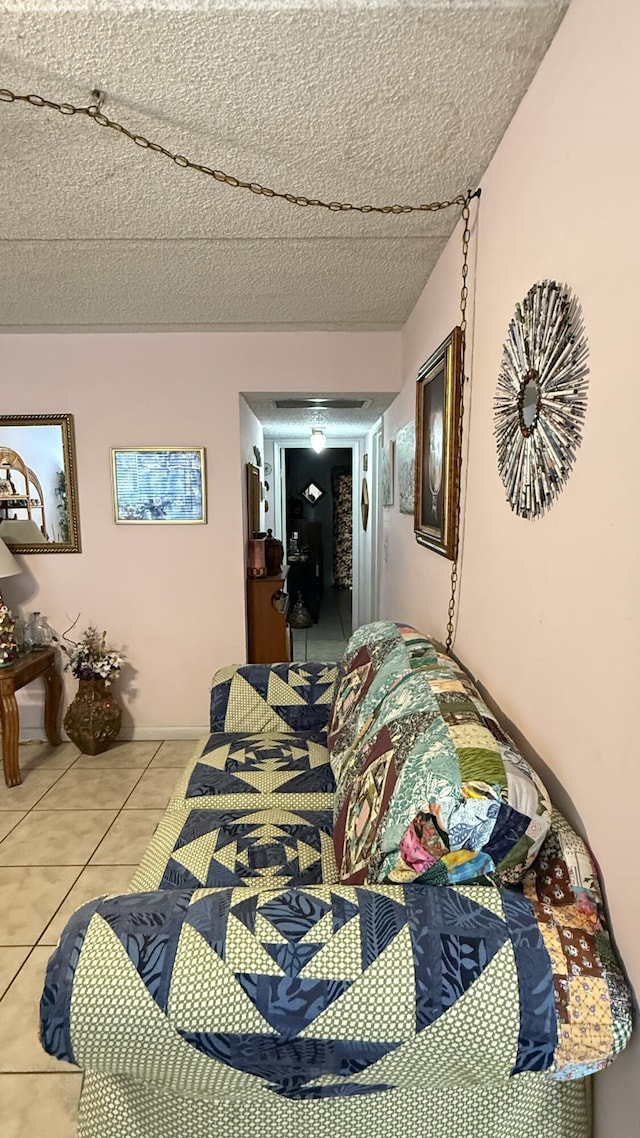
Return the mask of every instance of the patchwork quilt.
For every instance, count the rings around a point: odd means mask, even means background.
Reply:
[[[625,1046],[631,1031],[630,994],[604,925],[597,877],[585,845],[555,811],[535,864],[513,885],[449,880],[447,887],[416,881],[341,881],[332,835],[335,779],[327,748],[327,727],[343,732],[342,762],[335,763],[339,781],[344,779],[364,700],[376,681],[394,695],[393,670],[383,665],[399,647],[394,625],[375,674],[356,687],[352,721],[334,705],[335,668],[322,665],[255,666],[218,672],[212,695],[212,735],[200,741],[126,895],[92,900],[72,916],[49,963],[41,1005],[41,1040],[48,1053],[88,1071],[81,1107],[80,1138],[206,1138],[232,1130],[240,1138],[258,1138],[266,1122],[286,1138],[313,1132],[330,1136],[346,1128],[353,1138],[365,1138],[373,1129],[397,1138],[429,1116],[446,1117],[448,1138],[489,1138],[509,1118],[509,1138],[585,1138],[585,1097],[573,1082],[604,1067]],[[437,649],[410,629],[413,657],[441,675]]]
[[[307,885],[338,881],[332,837],[334,780],[322,731],[303,734],[267,734],[216,733],[204,742],[182,776],[133,884],[138,889],[163,889],[295,883]]]
[[[542,782],[503,731],[466,674],[423,635],[408,626],[382,622],[359,629],[349,643],[340,672],[329,731],[332,764],[337,780],[334,839],[341,881],[350,883],[419,881],[437,886],[491,877],[501,883],[518,881],[539,851],[549,828],[550,802]]]
[[[50,1053],[91,1070],[152,1081],[177,1094],[186,1080],[202,1097],[275,1095],[298,1101],[424,1086],[451,1087],[496,1083],[525,1072],[547,1072],[564,1080],[600,1069],[626,1042],[630,1028],[628,993],[602,924],[597,885],[585,847],[558,815],[542,857],[518,889],[497,888],[494,884],[448,886],[376,884],[357,888],[339,882],[332,854],[331,809],[333,778],[326,749],[311,733],[276,736],[217,732],[196,750],[127,895],[90,902],[72,918],[50,963],[42,1005],[43,1044]]]
[[[186,1084],[199,1097],[256,1097],[276,1095],[295,1100],[370,1094],[402,1087],[499,1085],[513,1074],[548,1071],[563,1079],[595,1072],[625,1044],[630,1030],[628,995],[603,934],[573,905],[570,926],[543,911],[547,901],[533,900],[541,882],[535,881],[531,893],[478,885],[450,887],[408,886],[175,889],[95,900],[73,916],[49,965],[42,1003],[42,1039],[47,1052],[91,1070],[132,1076],[178,1094]]]

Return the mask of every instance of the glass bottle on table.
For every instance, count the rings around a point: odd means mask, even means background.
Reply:
[[[15,622],[14,633],[14,638],[18,648],[18,655],[23,656],[26,652],[30,650],[31,642],[27,645],[27,625],[22,617],[18,617]]]
[[[50,646],[53,642],[53,633],[46,618],[39,612],[34,612],[30,619],[28,627],[29,632],[33,649],[42,649]]]

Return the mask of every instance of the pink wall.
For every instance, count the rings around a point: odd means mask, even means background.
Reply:
[[[390,391],[399,386],[399,333],[185,334],[68,334],[12,335],[0,336],[0,383],[4,413],[72,412],[75,417],[82,544],[81,555],[32,555],[22,558],[26,572],[3,583],[6,600],[28,612],[40,608],[61,631],[81,612],[80,628],[91,622],[107,629],[112,643],[123,648],[135,672],[125,689],[126,727],[139,733],[193,730],[207,723],[209,679],[216,666],[245,659],[244,559],[242,513],[245,453],[241,453],[239,392],[257,390],[300,391]],[[153,444],[207,447],[208,526],[134,526],[114,525],[110,473],[110,447]],[[40,726],[40,697],[35,686],[25,690],[23,726]]]
[[[637,764],[638,641],[640,637],[638,447],[640,412],[637,341],[640,238],[633,203],[640,170],[637,144],[640,101],[640,9],[635,0],[575,0],[484,178],[474,254],[475,335],[472,346],[468,481],[463,573],[456,652],[484,684],[564,786],[600,862],[619,950],[636,987],[640,986],[640,906],[629,890],[637,881],[635,768]],[[548,515],[537,521],[521,520],[510,510],[496,469],[492,407],[504,338],[515,306],[533,283],[546,277],[567,281],[581,299],[590,347],[590,391],[584,441],[567,487]],[[383,576],[382,615],[405,618],[443,637],[446,620],[450,563],[415,544],[411,521],[394,510],[384,511],[389,560]],[[386,439],[413,416],[414,382],[418,367],[459,320],[460,234],[456,232],[403,332],[403,390],[385,418]],[[597,1133],[608,1138],[638,1138],[638,1043],[596,1082]]]

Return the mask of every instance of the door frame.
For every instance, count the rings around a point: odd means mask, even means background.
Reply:
[[[380,608],[380,565],[382,518],[382,505],[379,492],[380,482],[379,474],[383,441],[383,427],[381,419],[373,430],[371,440],[371,459],[370,463],[372,496],[373,508],[371,514],[371,567],[370,590],[370,611],[367,618],[371,622],[379,620]]]
[[[371,566],[367,559],[362,557],[362,542],[363,534],[361,522],[360,503],[361,481],[360,473],[364,438],[340,437],[329,442],[325,449],[352,449],[352,519],[353,533],[352,556],[352,625],[355,629],[367,619],[367,614],[362,614],[361,572],[371,573]],[[274,487],[278,486],[278,490],[274,495],[274,520],[275,532],[281,534],[286,557],[289,536],[286,530],[286,496],[284,450],[309,448],[309,437],[297,437],[269,439],[274,444],[273,476]]]

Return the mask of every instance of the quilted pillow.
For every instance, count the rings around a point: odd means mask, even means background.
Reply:
[[[335,803],[334,845],[342,883],[422,881],[431,884],[467,882],[490,876],[501,883],[518,881],[534,859],[548,831],[551,805],[543,784],[496,721],[469,678],[452,660],[423,636],[423,653],[414,652],[410,667],[396,673],[375,705],[361,698],[336,775],[338,786]],[[385,670],[381,669],[369,686],[370,693]]]

